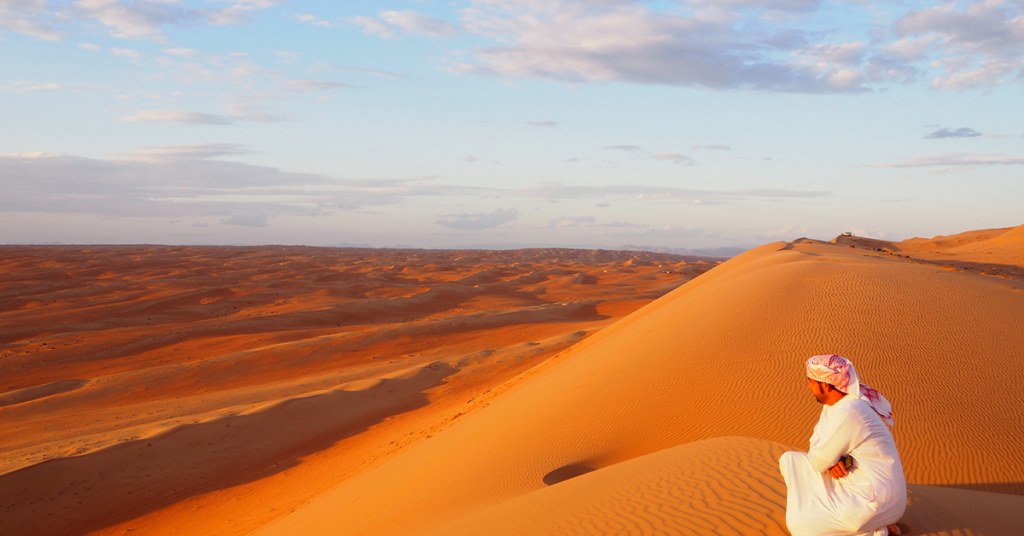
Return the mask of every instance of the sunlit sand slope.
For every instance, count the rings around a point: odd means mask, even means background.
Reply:
[[[1024,280],[1024,226],[973,231],[947,236],[940,236],[928,239],[914,238],[898,242],[858,237],[839,237],[833,242],[843,245],[852,245],[874,249],[882,254],[940,266],[944,269],[1020,280]]]
[[[478,535],[708,534],[785,536],[785,485],[776,469],[779,456],[789,448],[776,443],[739,437],[710,439],[667,449],[582,475],[519,497],[436,531],[431,536]]]
[[[894,432],[909,483],[1024,494],[1024,466],[1017,462],[1024,411],[1017,386],[1024,382],[1024,288],[1018,281],[960,273],[859,247],[801,240],[765,245],[733,259],[591,337],[546,366],[534,369],[514,388],[426,442],[364,472],[258,532],[262,534],[415,534],[437,529],[453,521],[542,488],[571,466],[598,469],[674,446],[709,438],[740,435],[804,448],[820,410],[807,391],[802,366],[808,355],[833,352],[852,358],[865,382],[877,388],[892,401],[897,425]]]
[[[914,238],[897,243],[901,249],[907,251],[942,254],[949,256],[961,257],[965,260],[979,262],[1002,263],[1024,267],[1024,225],[1019,227],[973,231],[947,236],[941,236],[930,239]]]
[[[786,485],[777,469],[777,459],[790,447],[766,441],[740,437],[711,439],[674,447],[602,469],[514,499],[436,531],[430,536],[511,535],[585,535],[606,534],[629,535],[787,535],[785,528]],[[1024,524],[1024,497],[910,484],[908,494],[910,508],[901,523],[915,536],[947,534],[1000,535],[1015,534]]]

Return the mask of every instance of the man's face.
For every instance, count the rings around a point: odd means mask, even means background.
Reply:
[[[820,404],[824,404],[827,402],[828,398],[825,385],[810,378],[808,378],[808,388],[812,393]]]

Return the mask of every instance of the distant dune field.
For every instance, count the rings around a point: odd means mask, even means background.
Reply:
[[[419,443],[464,414],[486,407],[511,379],[716,265],[713,261],[650,253],[576,250],[454,251],[273,247],[20,246],[0,248],[0,535],[99,534],[246,534],[374,464]]]

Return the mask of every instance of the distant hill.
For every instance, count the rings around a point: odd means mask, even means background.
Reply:
[[[324,247],[345,248],[373,248],[375,247],[367,243],[355,244],[356,243],[338,242],[340,243],[329,244]]]
[[[611,248],[595,246],[579,246],[573,247],[515,244],[480,244],[456,246],[449,248],[424,248],[407,245],[384,246],[379,248],[366,243],[358,244],[341,242],[324,246],[339,248],[388,249],[424,249],[442,251],[474,250],[485,251],[538,251],[542,250],[551,251],[559,250],[564,251],[576,250],[585,251],[626,251],[673,255],[687,257],[691,260],[721,261],[733,257],[752,248],[750,247],[727,247],[696,249],[627,245]]]
[[[728,258],[733,257],[751,249],[751,247],[735,247],[701,248],[694,249],[682,248],[674,248],[659,246],[639,246],[628,244],[614,248],[618,250],[637,251],[641,251],[672,254],[676,255],[718,257]]]

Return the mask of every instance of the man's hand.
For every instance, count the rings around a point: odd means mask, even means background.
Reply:
[[[828,472],[833,478],[838,479],[842,478],[847,476],[848,472],[845,466],[845,460],[842,458],[840,458],[839,462],[834,466],[829,469]]]

